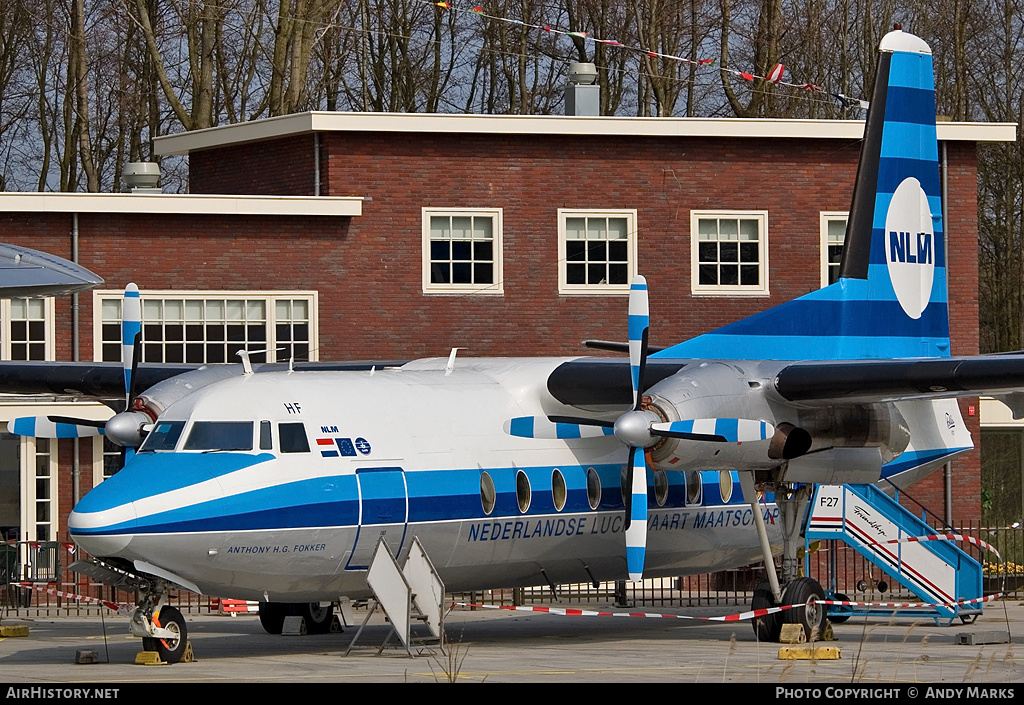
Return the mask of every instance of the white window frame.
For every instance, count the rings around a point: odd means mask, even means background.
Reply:
[[[769,265],[768,256],[769,230],[767,210],[695,210],[691,212],[690,225],[691,265],[691,293],[695,296],[766,296],[770,295],[769,284]],[[757,220],[759,224],[759,283],[755,285],[699,285],[699,222],[701,218],[714,219],[733,219]]]
[[[503,208],[454,208],[424,207],[421,212],[422,228],[422,290],[424,294],[460,294],[503,295]],[[436,283],[431,282],[431,220],[432,216],[471,216],[492,219],[492,262],[493,282],[488,284]]]
[[[559,295],[600,295],[619,294],[628,296],[630,283],[637,274],[637,209],[577,209],[559,208],[558,213],[558,233]],[[627,275],[625,284],[569,284],[567,280],[567,221],[569,217],[598,218],[621,218],[626,220],[627,248]]]
[[[0,299],[0,351],[0,360],[11,360],[12,350],[11,332],[12,312],[12,299]],[[55,361],[54,311],[55,307],[53,297],[47,297],[42,299],[33,299],[33,301],[42,301],[44,308],[43,320],[45,328],[44,337],[45,348],[44,353],[44,361]]]
[[[828,252],[829,242],[829,223],[841,220],[848,223],[849,217],[848,211],[822,211],[820,214],[820,286],[823,288],[829,285],[828,271],[829,269]]]
[[[93,442],[92,449],[92,486],[95,487],[108,478],[106,477],[104,471],[105,459],[104,436],[95,436],[91,438]],[[121,449],[118,449],[119,461],[122,454]]]
[[[39,438],[24,438],[22,448],[21,487],[21,539],[31,541],[56,541],[60,527],[60,516],[58,472],[58,440],[49,438],[48,474],[49,496],[46,501],[49,505],[50,518],[48,522],[48,537],[37,536],[36,529],[39,524],[37,508],[37,486],[36,465],[38,460],[37,445]]]
[[[265,301],[266,311],[267,339],[266,344],[268,362],[280,361],[277,356],[276,323],[276,302],[282,299],[303,299],[308,302],[309,348],[309,361],[318,361],[319,338],[318,321],[318,292],[306,290],[288,291],[284,290],[270,291],[207,290],[201,291],[159,290],[141,290],[140,295],[143,305],[143,325],[145,326],[145,303],[147,299],[200,300],[248,300],[261,299]],[[93,357],[95,361],[102,361],[103,357],[102,349],[103,345],[102,327],[104,323],[102,313],[103,301],[113,299],[122,300],[124,291],[112,290],[100,290],[93,293]],[[229,363],[238,363],[240,359],[225,361]]]

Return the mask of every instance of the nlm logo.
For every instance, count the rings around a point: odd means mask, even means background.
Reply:
[[[893,194],[885,215],[885,228],[881,233],[889,277],[896,297],[904,312],[912,319],[919,319],[930,301],[933,287],[937,238],[928,199],[918,180],[913,177],[907,177],[899,185]]]
[[[916,234],[916,238],[909,232],[889,231],[889,237],[890,261],[906,263],[932,264],[932,232],[920,232]]]

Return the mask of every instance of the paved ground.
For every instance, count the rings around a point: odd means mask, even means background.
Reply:
[[[456,609],[447,618],[448,654],[407,656],[403,650],[389,649],[378,656],[375,648],[357,650],[343,656],[357,629],[320,636],[272,636],[264,633],[256,616],[188,616],[188,625],[196,662],[143,667],[133,662],[142,642],[128,635],[125,617],[3,618],[0,626],[29,625],[29,636],[0,639],[0,686],[75,683],[118,685],[127,683],[326,682],[443,682],[452,679],[469,682],[619,682],[623,681],[738,682],[818,688],[829,698],[828,686],[899,689],[905,698],[911,683],[942,683],[958,688],[1024,683],[1024,651],[1013,643],[960,645],[956,636],[967,633],[1017,641],[1024,638],[1024,604],[1015,600],[987,605],[983,616],[974,625],[937,626],[932,619],[857,617],[835,628],[842,659],[831,661],[780,661],[778,645],[758,644],[748,623],[667,619],[559,616],[540,613]],[[391,627],[375,615],[359,642],[374,647],[382,643]],[[77,650],[94,649],[105,664],[75,665]],[[729,613],[719,608],[676,609],[672,614],[706,616]],[[886,692],[863,692],[885,698]],[[360,622],[366,612],[355,612]],[[920,696],[931,694],[922,686]]]

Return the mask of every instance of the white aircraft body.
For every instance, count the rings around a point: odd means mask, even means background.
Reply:
[[[647,286],[641,276],[632,283],[628,319],[629,358],[465,359],[421,359],[396,368],[353,365],[348,369],[237,365],[192,369],[133,365],[139,337],[137,288],[125,292],[124,373],[100,365],[0,368],[0,388],[38,391],[43,383],[100,396],[121,384],[128,407],[98,429],[76,419],[18,419],[10,424],[15,433],[71,436],[104,432],[113,442],[138,450],[121,471],[88,493],[69,516],[69,534],[97,561],[78,570],[115,584],[136,587],[142,595],[131,628],[172,662],[182,656],[186,623],[166,599],[172,585],[222,597],[260,600],[263,626],[277,632],[286,614],[302,614],[312,632],[328,624],[332,601],[368,596],[365,571],[380,537],[399,557],[417,536],[450,592],[702,573],[766,560],[768,581],[755,592],[754,607],[806,603],[754,623],[759,638],[777,639],[782,620],[802,623],[806,630],[823,627],[822,586],[797,574],[797,551],[810,483],[869,483],[895,477],[903,486],[973,448],[954,397],[993,394],[1013,403],[1024,386],[1024,356],[950,357],[931,54],[923,40],[895,30],[881,42],[879,73],[868,119],[838,283],[679,345],[649,353]],[[773,555],[782,545],[783,576],[775,574]]]

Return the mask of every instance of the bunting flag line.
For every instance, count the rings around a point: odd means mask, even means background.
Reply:
[[[701,67],[711,66],[717,61],[713,58],[700,59],[683,57],[648,49],[628,46],[615,39],[591,37],[588,32],[564,30],[549,25],[535,24],[512,18],[489,14],[478,4],[468,10],[472,14],[484,19],[525,27],[549,34],[568,36],[599,44],[613,46],[640,53],[652,58],[658,58]],[[782,80],[785,70],[785,64],[777,63],[766,76],[724,67],[719,68],[720,72],[734,75],[752,83],[758,81],[809,92],[826,94],[838,102],[844,108],[857,107],[867,110],[869,102],[859,99],[851,98],[840,93],[826,91],[824,87],[810,82],[790,82]],[[417,0],[422,3],[435,6],[442,10],[454,12],[461,12],[466,10],[444,0]]]
[[[636,612],[618,612],[537,606],[490,605],[455,602],[452,607],[543,613],[561,616],[652,618],[718,622],[738,622],[807,606],[802,604],[757,609],[735,614],[711,617],[662,613]],[[846,600],[818,600],[814,604],[854,607],[912,609],[963,606],[990,602],[1003,597],[1003,593],[995,593],[991,595],[949,603],[904,603],[858,602]]]

